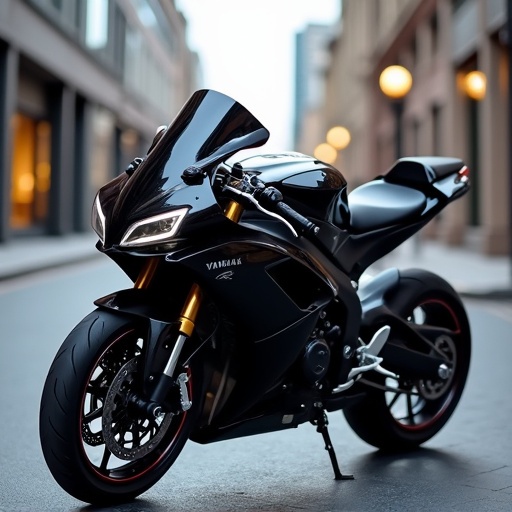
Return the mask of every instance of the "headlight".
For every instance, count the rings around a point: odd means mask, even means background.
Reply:
[[[105,235],[105,216],[102,210],[101,205],[99,198],[99,193],[98,193],[93,204],[91,217],[91,221],[92,227],[99,237],[102,243],[104,243]]]
[[[172,211],[149,218],[132,224],[128,229],[120,242],[120,246],[125,247],[143,246],[152,245],[156,243],[170,240],[174,236],[188,211],[187,207],[181,209]]]

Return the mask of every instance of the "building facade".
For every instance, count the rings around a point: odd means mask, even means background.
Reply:
[[[295,48],[295,115],[293,139],[296,150],[309,154],[313,154],[308,145],[309,141],[316,139],[323,129],[322,114],[324,99],[324,90],[325,74],[330,62],[329,49],[330,42],[334,39],[338,26],[311,24],[296,35]]]
[[[470,167],[473,186],[467,197],[449,206],[438,219],[426,228],[424,234],[454,245],[465,243],[468,234],[477,232],[481,251],[488,254],[506,254],[509,246],[508,150],[510,139],[507,116],[508,94],[508,60],[506,22],[506,0],[344,0],[340,34],[331,47],[331,61],[326,80],[326,96],[323,118],[324,133],[332,126],[345,125],[351,133],[351,144],[338,155],[336,164],[354,186],[386,171],[398,156],[419,155],[455,156],[463,159]],[[388,65],[402,65],[409,70],[413,79],[412,88],[399,104],[385,96],[379,87],[379,75]],[[485,87],[477,98],[467,87],[471,71],[478,71],[481,82]],[[395,137],[398,132],[401,140],[401,154],[397,155]],[[310,140],[311,148],[322,141]],[[401,129],[397,132],[397,121]]]
[[[197,56],[189,51],[186,42],[186,21],[170,0],[3,0],[0,4],[0,244],[20,236],[41,235],[61,235],[88,230],[92,200],[97,189],[124,169],[135,156],[144,155],[157,126],[169,123],[196,86]]]

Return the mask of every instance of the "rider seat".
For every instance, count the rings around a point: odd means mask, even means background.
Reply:
[[[348,196],[348,203],[350,214],[350,227],[355,232],[364,232],[382,228],[395,224],[412,222],[421,215],[427,204],[427,197],[433,195],[436,189],[432,187],[432,183],[460,171],[465,165],[460,159],[439,157],[418,157],[399,159],[386,175],[355,188]]]
[[[362,185],[351,192],[348,196],[351,228],[357,232],[369,231],[400,223],[411,217],[421,214],[427,203],[427,198],[422,192],[405,186],[388,183],[382,179],[378,179]]]

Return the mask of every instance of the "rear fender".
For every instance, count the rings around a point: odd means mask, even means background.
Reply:
[[[379,355],[384,358],[383,366],[400,374],[407,374],[412,375],[416,378],[437,378],[438,367],[444,362],[441,358],[428,355],[428,343],[433,342],[440,333],[436,330],[430,329],[424,329],[410,322],[400,314],[394,304],[394,299],[407,292],[407,286],[402,283],[399,269],[392,268],[383,272],[361,287],[358,292],[362,307],[362,319],[361,334],[364,340],[368,341],[377,329],[385,325],[389,325],[391,329],[389,339]]]
[[[384,271],[360,286],[357,292],[361,302],[363,318],[371,311],[384,306],[385,303],[384,298],[385,294],[393,290],[398,286],[400,279],[399,269],[391,268]]]

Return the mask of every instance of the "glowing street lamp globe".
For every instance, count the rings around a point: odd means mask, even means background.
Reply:
[[[404,98],[409,92],[412,86],[413,79],[411,74],[405,67],[398,65],[393,65],[384,69],[380,75],[379,80],[379,84],[380,88],[385,95],[392,99],[398,100]]]
[[[350,144],[351,138],[350,133],[348,129],[342,126],[335,126],[328,131],[326,137],[327,143],[337,150],[342,150],[346,148]]]
[[[463,86],[464,90],[468,97],[474,100],[479,101],[485,98],[486,90],[486,85],[487,83],[486,76],[483,72],[475,70],[468,73],[464,76],[463,82]]]
[[[332,164],[336,161],[337,157],[337,153],[336,149],[327,143],[321,143],[315,148],[314,153],[314,157],[319,160],[328,164]]]

